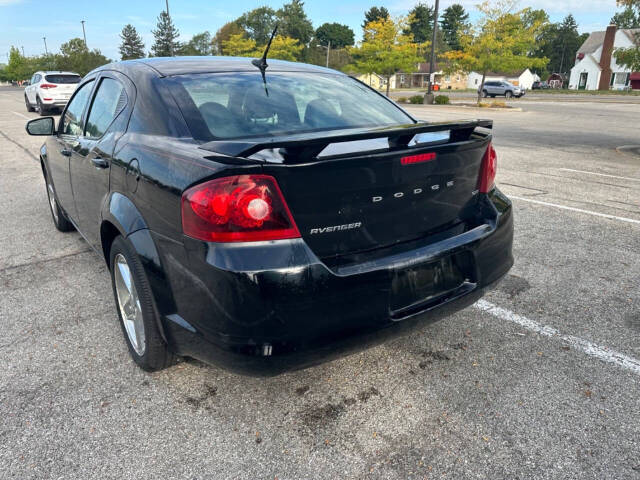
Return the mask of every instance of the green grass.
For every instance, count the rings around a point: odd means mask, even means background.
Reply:
[[[608,95],[631,96],[640,96],[640,90],[626,91],[610,90],[606,91],[580,90],[556,89],[548,89],[546,90],[528,90],[527,93],[544,94],[550,94],[585,95]]]

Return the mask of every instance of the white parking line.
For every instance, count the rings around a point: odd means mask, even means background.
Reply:
[[[587,214],[604,218],[626,222],[636,224],[640,224],[640,220],[601,213],[557,204],[536,200],[515,196],[509,194],[509,198],[541,205]]]
[[[566,168],[560,168],[559,170],[571,172],[587,174],[605,177],[612,178],[628,180],[633,181],[640,182],[640,178],[629,177],[613,175],[594,172],[578,170]]]
[[[12,111],[10,112],[25,119],[29,120],[32,118],[30,117],[29,117],[18,112]]]
[[[480,300],[474,304],[475,308],[488,313],[502,320],[510,321],[538,334],[549,337],[559,338],[570,347],[587,355],[608,363],[614,364],[628,370],[640,376],[640,360],[625,355],[609,348],[600,346],[578,337],[563,334],[555,328],[545,325],[539,323],[526,317],[522,316],[484,300]]]

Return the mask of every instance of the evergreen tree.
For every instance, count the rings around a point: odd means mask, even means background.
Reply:
[[[444,10],[440,23],[444,41],[450,49],[457,50],[461,50],[460,38],[460,34],[466,30],[469,26],[468,22],[469,18],[469,14],[465,10],[463,6],[459,4],[454,4]]]
[[[390,18],[389,11],[384,7],[377,7],[373,6],[365,14],[365,19],[362,25],[363,30],[366,29],[367,24],[373,21],[386,20]]]
[[[408,29],[403,33],[407,34],[412,33],[414,42],[419,43],[424,43],[432,41],[434,18],[434,8],[423,3],[419,3],[409,12],[408,23]]]
[[[159,16],[156,30],[152,30],[155,40],[154,44],[151,48],[153,55],[159,57],[168,56],[172,56],[180,50],[180,45],[177,39],[179,37],[179,33],[166,11],[162,11]]]
[[[122,41],[119,47],[119,50],[121,55],[121,59],[125,60],[142,58],[145,56],[144,49],[144,44],[141,37],[135,28],[131,24],[127,24],[120,33],[120,37]]]
[[[314,31],[312,23],[308,18],[304,10],[304,2],[300,0],[292,0],[291,2],[283,5],[283,7],[276,12],[279,27],[278,32],[280,35],[298,40],[301,45],[307,45],[313,35]]]

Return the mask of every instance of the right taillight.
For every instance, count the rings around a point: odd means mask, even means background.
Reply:
[[[53,84],[47,84],[45,83],[40,85],[40,88],[47,89],[57,88],[57,85]]]
[[[489,144],[483,157],[481,167],[478,183],[478,189],[480,193],[488,193],[493,188],[497,171],[497,154],[491,142]]]
[[[185,191],[182,197],[182,220],[183,230],[186,235],[197,239],[214,242],[244,242],[299,238],[300,234],[275,179],[267,175],[239,175],[215,179],[193,187]]]

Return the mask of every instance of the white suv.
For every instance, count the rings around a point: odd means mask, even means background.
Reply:
[[[37,109],[42,117],[46,115],[51,109],[64,107],[75,90],[77,85],[81,80],[81,76],[73,72],[51,71],[37,71],[32,77],[29,84],[25,89],[25,102],[27,111],[32,112]]]

